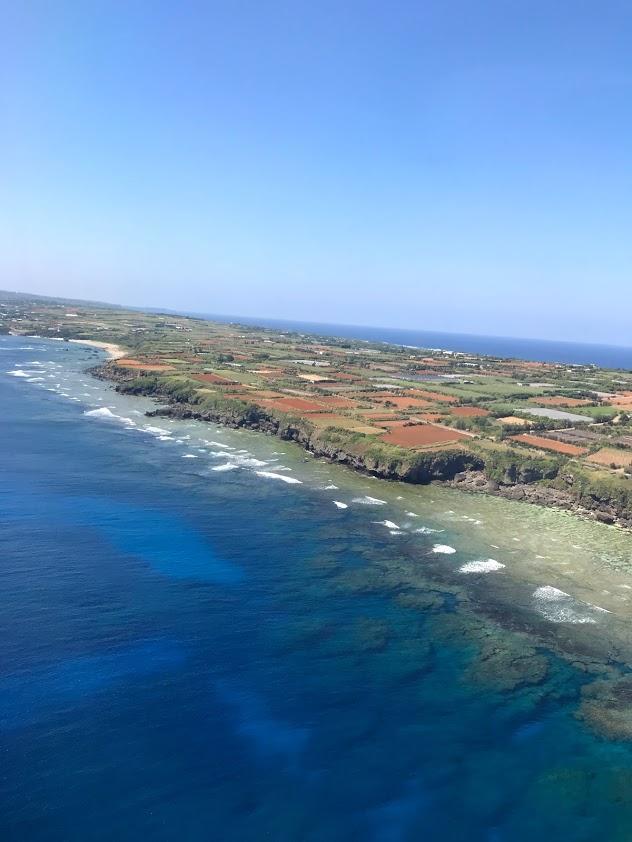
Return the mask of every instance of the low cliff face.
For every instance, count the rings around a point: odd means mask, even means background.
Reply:
[[[284,440],[295,442],[313,454],[381,478],[420,484],[436,480],[448,480],[461,471],[482,466],[481,460],[464,451],[440,451],[421,454],[401,450],[401,455],[393,456],[392,449],[380,453],[380,448],[365,447],[349,440],[344,431],[330,432],[316,429],[303,419],[283,419],[255,407],[253,412],[242,411],[229,405],[221,408],[201,409],[191,405],[176,403],[156,410],[148,414],[155,417],[168,417],[184,419],[194,419],[221,424],[235,428],[247,428],[275,435]]]
[[[283,440],[295,442],[313,454],[381,478],[421,484],[437,480],[449,480],[462,471],[483,468],[483,460],[478,456],[463,450],[442,450],[420,453],[377,442],[372,437],[359,435],[335,428],[322,429],[314,427],[307,419],[278,414],[242,400],[236,400],[227,395],[211,395],[200,400],[194,388],[174,380],[168,381],[149,376],[139,377],[111,363],[92,369],[94,376],[115,382],[118,392],[156,397],[167,404],[147,414],[151,416],[201,420],[236,428],[246,428],[277,436]]]
[[[185,381],[167,380],[149,376],[140,377],[110,362],[90,370],[95,377],[115,382],[118,391],[157,398],[167,404],[147,415],[188,419],[192,418],[231,427],[252,429],[296,443],[315,455],[381,478],[419,484],[440,481],[464,490],[486,493],[549,507],[563,508],[607,523],[632,528],[632,509],[630,491],[600,485],[565,468],[561,470],[547,460],[510,456],[506,465],[497,455],[452,449],[416,452],[384,444],[373,437],[356,435],[345,430],[316,428],[305,418],[276,414],[257,405],[219,394],[199,400],[196,389]]]
[[[484,470],[467,470],[456,474],[450,482],[452,486],[463,490],[486,493],[512,500],[518,500],[542,506],[564,509],[580,515],[587,516],[606,524],[613,524],[632,529],[632,512],[626,505],[587,493],[581,493],[573,488],[574,482],[567,482],[567,488],[558,488],[537,483],[517,482],[507,484],[488,478]]]

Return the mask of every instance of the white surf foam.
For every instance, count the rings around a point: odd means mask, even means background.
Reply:
[[[436,544],[432,547],[432,552],[438,554],[452,554],[456,553],[456,549],[448,545]]]
[[[378,521],[372,523],[384,526],[391,530],[395,530],[400,531],[400,527],[392,521],[388,520]]]
[[[415,533],[420,534],[428,534],[441,533],[446,530],[434,529],[426,526],[422,526],[414,530]]]
[[[353,498],[352,502],[357,504],[366,505],[385,505],[386,501],[381,500],[377,498],[372,497],[368,495],[363,496],[365,497]]]
[[[460,567],[459,571],[463,573],[487,573],[499,570],[505,568],[506,565],[493,559],[488,559],[486,560],[480,560],[468,562]]]
[[[161,435],[167,435],[169,430],[160,427],[149,425],[144,425],[143,430],[152,434],[160,436]]]
[[[197,455],[193,454],[183,454],[181,458],[188,459],[197,459],[198,457]]]
[[[347,509],[348,505],[342,502],[334,500],[333,502],[336,507],[340,509]]]
[[[84,411],[84,415],[92,417],[108,417],[114,418],[118,417],[114,415],[109,408],[105,407],[100,408],[91,410]]]
[[[100,408],[84,411],[84,415],[92,417],[112,419],[120,422],[129,427],[136,427],[135,423],[132,419],[115,414],[107,407],[100,407]],[[60,393],[65,397],[69,397],[68,393]]]
[[[215,458],[225,458],[239,467],[249,467],[253,468],[266,466],[267,462],[250,456],[243,456],[236,453],[232,453],[226,450],[219,451],[210,451],[210,455]]]
[[[227,471],[238,470],[239,466],[234,464],[228,463],[217,465],[211,468],[212,471],[219,472],[223,472]]]
[[[552,586],[541,586],[534,591],[533,596],[536,610],[546,619],[555,623],[586,624],[596,624],[596,618],[592,615],[597,611],[603,613],[611,613],[606,610],[581,601],[574,598],[569,594]]]
[[[280,480],[289,484],[302,484],[300,480],[299,480],[294,477],[288,476],[267,471],[255,471],[258,476],[270,479]]]
[[[30,374],[21,369],[14,369],[16,370],[12,370],[5,372],[15,377],[20,377],[27,378],[31,375]]]

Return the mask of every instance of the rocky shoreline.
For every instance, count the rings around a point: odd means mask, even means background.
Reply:
[[[447,460],[444,452],[428,453],[423,461],[416,460],[397,462],[383,462],[363,454],[355,453],[319,435],[319,431],[291,420],[285,421],[266,413],[252,416],[229,411],[221,412],[198,411],[189,406],[176,404],[171,406],[163,407],[147,413],[148,417],[168,417],[181,419],[194,419],[235,428],[244,428],[275,436],[285,441],[295,442],[312,455],[345,465],[351,469],[383,479],[406,482],[413,484],[426,484],[432,481],[446,480],[476,465],[477,460],[465,452],[455,451],[450,453]]]
[[[165,405],[146,413],[150,417],[168,417],[180,419],[194,419],[226,426],[253,430],[294,442],[314,456],[345,465],[353,470],[383,479],[414,484],[437,483],[472,493],[481,493],[549,508],[566,510],[576,515],[610,525],[632,530],[632,512],[618,507],[595,496],[585,495],[580,502],[573,493],[574,478],[570,471],[564,479],[566,488],[558,488],[537,482],[523,482],[518,478],[504,483],[487,476],[484,459],[464,450],[452,450],[411,453],[408,459],[405,454],[398,460],[376,457],[369,453],[356,452],[344,441],[337,441],[303,419],[279,416],[254,406],[227,401],[212,410],[181,402],[159,391],[148,390],[140,393],[164,401]],[[118,391],[126,392],[130,377],[110,363],[92,368],[90,373],[100,379],[114,382]]]
[[[609,525],[613,525],[632,530],[632,513],[626,511],[622,512],[602,501],[594,498],[592,506],[581,505],[571,493],[572,492],[536,484],[518,483],[507,485],[488,479],[483,470],[462,471],[444,484],[472,493],[484,493],[510,500],[522,501],[545,507],[567,510],[578,516],[588,518]]]

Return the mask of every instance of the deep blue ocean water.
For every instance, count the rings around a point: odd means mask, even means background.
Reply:
[[[205,315],[206,318],[303,333],[388,343],[419,348],[437,349],[532,361],[588,365],[592,364],[613,369],[632,370],[632,347],[613,345],[511,337],[489,336],[432,331],[351,325],[345,325],[235,316]]]
[[[144,435],[130,423],[108,423],[107,414],[86,416],[108,393],[80,373],[96,356],[85,348],[7,338],[0,340],[0,810],[1,840],[374,840],[384,842],[403,840],[622,840],[632,838],[632,754],[627,746],[600,740],[573,717],[584,676],[544,650],[549,669],[544,681],[508,689],[471,679],[477,645],[458,629],[459,599],[438,584],[397,585],[431,537],[397,538],[376,532],[373,506],[325,507],[316,487],[277,481],[240,469],[213,472],[181,455],[189,440]]]

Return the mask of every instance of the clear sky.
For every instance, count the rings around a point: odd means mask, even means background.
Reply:
[[[0,0],[0,191],[0,288],[207,312],[632,344],[632,4],[610,0],[293,0],[226,0]]]

